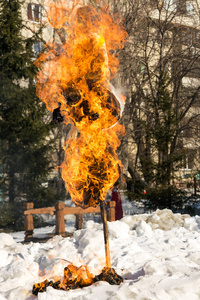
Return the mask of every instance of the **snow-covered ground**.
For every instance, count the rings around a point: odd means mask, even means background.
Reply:
[[[128,299],[153,300],[157,299],[162,300],[193,300],[200,299],[200,216],[191,217],[188,215],[174,214],[169,210],[159,210],[146,214],[128,215],[128,212],[134,209],[129,203],[124,206],[125,215],[122,220],[108,223],[112,266],[119,275],[123,276],[124,281],[118,286],[110,285],[106,282],[97,282],[91,286],[80,289],[67,291],[59,290],[48,287],[46,292],[40,293],[36,297],[31,293],[33,284],[47,279],[51,279],[57,276],[63,276],[64,267],[70,262],[77,266],[87,264],[92,274],[99,274],[105,265],[105,255],[102,224],[89,220],[84,222],[83,230],[74,231],[74,217],[69,215],[66,224],[66,230],[74,233],[72,238],[64,238],[56,236],[45,243],[33,243],[23,244],[24,232],[8,234],[0,233],[0,300],[32,300],[36,299],[43,300],[77,299],[82,300],[124,300]],[[41,236],[54,231],[54,226],[34,230],[36,236]]]

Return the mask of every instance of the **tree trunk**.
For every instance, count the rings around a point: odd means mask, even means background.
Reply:
[[[10,167],[9,176],[9,182],[8,186],[9,184],[8,190],[9,198],[9,202],[12,202],[13,203],[15,199],[15,174],[12,169],[12,167]]]

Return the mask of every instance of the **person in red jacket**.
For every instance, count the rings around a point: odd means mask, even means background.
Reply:
[[[119,184],[120,183],[116,182],[113,187],[112,192],[112,196],[111,201],[115,201],[116,205],[115,210],[115,220],[121,220],[119,219],[123,218],[123,212],[121,198],[119,191]]]

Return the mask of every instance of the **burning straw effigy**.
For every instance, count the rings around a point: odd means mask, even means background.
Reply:
[[[117,94],[110,81],[115,77],[119,64],[116,54],[118,49],[122,48],[127,35],[116,18],[112,18],[107,7],[97,8],[90,6],[84,6],[76,2],[63,1],[51,2],[48,12],[48,21],[58,34],[61,42],[53,41],[47,44],[45,50],[36,61],[39,70],[37,78],[37,92],[40,99],[46,103],[47,108],[51,111],[57,110],[62,117],[57,121],[66,124],[72,124],[65,147],[65,157],[61,166],[63,179],[70,194],[72,201],[83,208],[94,207],[100,204],[104,231],[106,259],[106,266],[100,275],[95,277],[90,276],[90,284],[98,280],[107,280],[111,277],[110,281],[118,284],[123,280],[120,276],[116,279],[117,274],[111,267],[107,223],[105,207],[105,198],[107,193],[119,177],[119,167],[121,163],[117,157],[116,151],[120,144],[119,135],[124,129],[118,122],[122,115],[124,96]],[[43,290],[46,286],[50,285],[56,288],[61,286],[66,290],[77,285],[72,283],[75,276],[79,287],[87,285],[81,276],[77,281],[79,268],[72,266],[65,269],[63,283],[43,282],[42,287],[35,285],[33,289],[33,293]],[[85,274],[89,274],[86,269]]]

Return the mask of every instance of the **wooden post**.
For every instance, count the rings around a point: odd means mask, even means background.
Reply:
[[[34,224],[33,223],[33,215],[29,214],[31,215],[24,215],[24,221],[25,237],[25,241],[33,237]],[[24,203],[24,210],[26,210],[33,209],[34,205],[32,202],[30,203]]]
[[[101,201],[100,204],[101,212],[101,216],[103,225],[104,237],[105,248],[106,262],[106,266],[107,268],[111,268],[111,262],[109,246],[108,230],[107,223],[107,219],[106,208],[105,201]]]
[[[108,221],[113,222],[111,221],[115,221],[115,212],[116,202],[114,201],[110,201],[109,204],[108,217]]]
[[[65,236],[65,226],[64,213],[65,203],[61,202],[57,202],[55,206],[56,210],[55,214],[56,216],[56,234],[59,235]]]
[[[83,219],[83,214],[76,214],[76,222],[75,227],[78,231],[78,229],[82,229]]]

